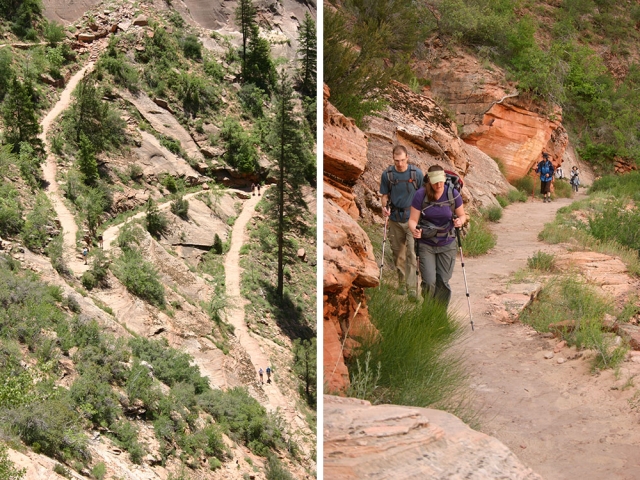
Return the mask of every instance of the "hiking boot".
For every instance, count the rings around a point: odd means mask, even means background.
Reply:
[[[407,291],[405,286],[402,286],[398,288],[396,292],[397,295],[406,295]]]

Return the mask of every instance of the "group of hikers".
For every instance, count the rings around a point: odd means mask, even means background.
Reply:
[[[382,174],[380,187],[382,211],[385,218],[385,240],[387,227],[399,283],[398,295],[408,294],[410,300],[416,301],[427,296],[433,297],[448,305],[451,297],[451,289],[449,283],[452,276],[456,257],[455,230],[460,228],[466,223],[468,218],[464,210],[461,194],[447,179],[446,171],[439,165],[429,166],[426,183],[422,171],[414,165],[409,165],[407,148],[397,144],[392,151],[394,165],[387,168]],[[421,278],[420,291],[417,282],[417,257],[419,261],[419,270]]]
[[[547,152],[543,152],[542,155],[543,159],[538,163],[534,171],[540,175],[541,187],[540,192],[543,197],[543,203],[551,203],[551,185],[554,178],[563,179],[564,177],[561,165],[555,168],[550,160],[550,156]],[[578,192],[580,183],[578,166],[573,166],[570,175],[570,183],[574,192]]]
[[[261,185],[258,181],[257,183],[252,183],[251,186],[252,196],[255,196],[256,194],[256,189],[257,191],[257,196],[260,196],[261,194]]]
[[[468,220],[461,195],[462,180],[452,172],[445,171],[439,164],[430,166],[425,179],[421,170],[414,165],[410,165],[407,150],[403,145],[395,145],[392,151],[393,163],[382,173],[380,185],[381,204],[385,222],[383,253],[388,233],[399,283],[398,295],[408,295],[410,300],[417,301],[421,298],[432,297],[448,305],[452,294],[449,282],[453,273],[456,257],[456,236],[462,254],[460,230]],[[544,152],[542,161],[535,167],[541,178],[541,192],[545,203],[550,202],[550,188],[554,175],[554,168],[548,153]],[[578,167],[574,166],[571,173],[571,186],[577,192],[580,183]],[[418,270],[421,278],[420,286],[417,279]],[[382,257],[381,276],[384,259]]]
[[[271,379],[270,379],[272,371],[271,371],[270,367],[267,367],[266,370],[267,379],[267,383],[270,384],[271,383]],[[262,367],[260,367],[258,373],[259,373],[260,383],[262,384],[264,383],[263,378],[265,371],[263,371]]]

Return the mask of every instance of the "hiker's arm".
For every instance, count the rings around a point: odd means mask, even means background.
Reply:
[[[422,233],[421,229],[416,228],[420,218],[420,210],[416,209],[415,207],[411,207],[410,212],[410,216],[408,222],[408,226],[414,238],[418,239],[421,238]]]
[[[381,197],[381,202],[383,215],[386,216],[390,216],[390,207],[389,203],[390,199],[388,194],[383,194]]]
[[[459,228],[463,226],[466,223],[467,219],[466,213],[465,213],[463,204],[461,206],[455,209],[455,217],[457,218],[454,218],[453,223],[454,227]]]

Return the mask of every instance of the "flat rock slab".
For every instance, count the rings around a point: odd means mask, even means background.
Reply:
[[[456,417],[443,411],[423,408],[388,405],[372,406],[368,401],[324,395],[324,478],[330,480],[391,479],[395,480],[416,479],[485,479],[492,478],[537,480],[542,478],[520,462],[516,456],[503,444],[495,438],[473,430]]]

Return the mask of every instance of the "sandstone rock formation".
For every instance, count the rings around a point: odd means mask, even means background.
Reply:
[[[542,151],[549,152],[555,165],[562,164],[563,155],[568,143],[568,136],[561,124],[561,109],[533,103],[519,95],[514,85],[507,82],[501,69],[488,69],[479,59],[463,53],[449,55],[437,65],[419,64],[419,74],[430,80],[432,94],[441,99],[455,112],[456,121],[462,128],[461,137],[468,143],[476,146],[486,154],[502,162],[506,169],[506,175],[509,180],[521,178],[539,161]]]
[[[364,296],[364,288],[378,285],[379,272],[370,241],[356,221],[359,216],[351,187],[365,169],[367,147],[366,138],[351,119],[344,117],[328,102],[329,90],[324,86],[324,219],[324,275],[323,279],[324,299],[324,340],[324,383],[329,391],[344,390],[349,382],[348,373],[344,362],[342,345],[347,338],[361,335],[370,328]]]
[[[402,144],[408,149],[410,163],[415,164],[424,172],[433,164],[438,164],[449,170],[455,171],[464,178],[465,187],[462,193],[467,208],[486,207],[498,204],[494,196],[504,194],[512,188],[500,173],[498,166],[493,160],[479,149],[463,142],[458,136],[455,130],[455,125],[427,92],[418,95],[404,85],[394,82],[386,98],[388,105],[379,115],[365,118],[366,124],[365,131],[369,139],[368,144],[366,168],[355,189],[358,194],[356,200],[362,216],[368,219],[373,219],[381,215],[381,206],[379,200],[379,190],[381,174],[392,162],[392,149],[395,144]]]
[[[332,480],[387,479],[489,479],[534,480],[542,478],[522,464],[506,446],[496,439],[471,429],[454,415],[438,410],[390,405],[371,406],[369,402],[326,395],[324,399],[325,420],[324,425],[324,476]]]

